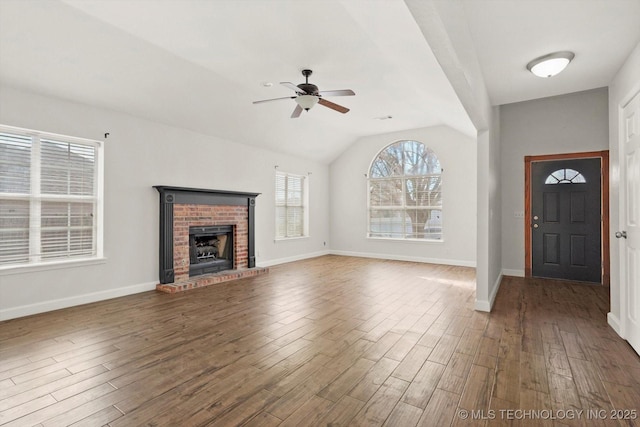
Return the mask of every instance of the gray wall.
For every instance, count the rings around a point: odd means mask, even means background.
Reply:
[[[608,105],[608,91],[606,87],[592,90],[500,106],[501,170],[502,200],[502,261],[503,273],[510,275],[524,275],[524,219],[515,217],[515,212],[524,212],[524,157],[528,155],[554,154],[605,150],[609,148]]]

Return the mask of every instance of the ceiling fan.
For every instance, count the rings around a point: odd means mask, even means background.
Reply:
[[[356,94],[350,89],[338,90],[319,91],[317,86],[308,82],[308,78],[312,74],[312,70],[308,69],[303,69],[302,74],[305,78],[305,83],[298,84],[297,86],[290,82],[281,82],[280,84],[293,90],[296,92],[296,96],[292,96],[279,98],[256,101],[252,102],[255,104],[285,99],[294,99],[297,104],[290,118],[295,118],[299,117],[303,110],[307,111],[317,103],[326,107],[342,113],[346,113],[350,110],[345,107],[326,100],[322,96],[352,96]]]

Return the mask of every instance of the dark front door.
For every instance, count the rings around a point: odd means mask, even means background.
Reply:
[[[602,274],[601,239],[601,158],[596,158],[533,162],[531,168],[531,212],[532,272],[533,276],[601,283]]]

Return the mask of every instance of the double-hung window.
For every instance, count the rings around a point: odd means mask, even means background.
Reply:
[[[102,154],[100,142],[2,126],[0,130],[0,268],[21,265],[38,264],[47,262],[98,257],[102,255],[100,226],[102,222],[100,216],[102,202],[101,185]]]
[[[368,176],[368,237],[376,238],[430,240],[442,240],[442,171],[438,157],[430,148],[418,141],[404,140],[393,143],[382,150],[373,161]]]
[[[277,171],[275,179],[276,231],[276,239],[282,239],[299,237],[303,237],[307,235],[307,216],[306,201],[307,197],[306,190],[307,187],[304,176],[291,174]]]

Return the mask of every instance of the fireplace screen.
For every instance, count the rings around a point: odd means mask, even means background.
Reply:
[[[230,224],[229,226],[221,226],[189,227],[189,246],[190,262],[189,275],[194,276],[212,273],[224,270],[233,269],[233,228]]]

